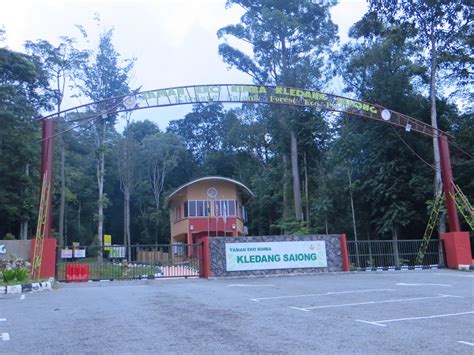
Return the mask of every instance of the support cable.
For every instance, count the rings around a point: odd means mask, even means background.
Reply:
[[[406,142],[401,136],[397,130],[393,127],[392,128],[392,129],[405,146],[417,157],[424,163],[428,166],[435,171],[438,169],[436,167],[425,160],[417,153],[413,150],[413,148],[409,146]]]

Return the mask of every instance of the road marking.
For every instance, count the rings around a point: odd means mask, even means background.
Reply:
[[[412,284],[404,283],[398,283],[395,285],[400,286],[436,286],[451,287],[452,285],[445,284],[441,284],[423,283],[416,283]]]
[[[20,300],[24,300],[25,299],[25,295],[23,293],[20,297]]]
[[[379,324],[379,323],[374,321],[374,322],[362,320],[356,320],[356,321],[368,324],[384,327],[385,327],[387,326],[383,324]]]
[[[3,341],[7,341],[11,339],[10,338],[9,333],[2,333],[2,334],[1,336]]]
[[[467,345],[474,346],[474,343],[467,342],[463,341],[458,341],[458,343],[459,343]]]
[[[6,318],[0,318],[0,321],[6,321]]]
[[[290,307],[288,308],[304,311],[309,312],[309,310],[305,308],[294,307]]]
[[[394,289],[370,289],[368,290],[361,290],[339,291],[333,291],[324,293],[314,294],[306,294],[296,295],[282,296],[268,297],[260,298],[256,298],[250,299],[253,301],[257,302],[263,300],[281,299],[290,298],[311,297],[320,296],[335,295],[339,294],[360,293],[370,292],[385,291],[397,291]]]
[[[329,308],[343,307],[363,305],[389,303],[408,301],[413,301],[429,299],[444,298],[450,297],[451,298],[464,298],[460,296],[446,295],[439,295],[437,296],[420,297],[414,298],[391,299],[380,301],[371,301],[355,303],[339,304],[328,305],[309,307],[304,307],[299,308],[295,307],[290,307],[290,308],[302,310],[309,310]]]
[[[447,314],[434,315],[430,316],[418,317],[405,318],[393,319],[377,321],[373,321],[357,320],[355,321],[373,325],[382,326],[387,326],[384,324],[380,324],[383,323],[395,322],[412,320],[429,319],[447,317],[454,316],[470,314],[474,314],[474,311],[468,311],[470,312],[466,312]]]
[[[255,285],[247,284],[229,284],[231,285],[227,285],[227,287],[273,287],[276,285],[268,284],[264,284],[260,285],[256,284]]]

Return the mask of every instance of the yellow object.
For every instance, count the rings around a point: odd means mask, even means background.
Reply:
[[[50,198],[49,190],[51,185],[49,181],[47,181],[47,177],[46,172],[43,177],[42,190],[41,188],[40,204],[37,227],[35,244],[32,262],[31,275],[32,280],[36,280],[40,278],[40,274],[42,261],[45,232],[46,224],[48,217]]]
[[[111,248],[110,247],[112,244],[112,236],[108,234],[104,234],[103,244],[104,246],[104,250],[109,251],[110,251]]]
[[[423,261],[432,233],[438,221],[437,221],[441,206],[444,199],[444,194],[440,193],[436,198],[433,205],[429,220],[426,227],[421,245],[414,265],[421,265]]]

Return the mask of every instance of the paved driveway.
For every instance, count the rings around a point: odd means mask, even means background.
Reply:
[[[321,275],[265,278],[208,280],[197,279],[179,280],[159,280],[78,284],[64,284],[56,290],[26,295],[24,299],[17,295],[0,296],[0,353],[172,353],[401,353],[474,353],[474,274],[445,270],[423,270],[368,273],[326,274]]]

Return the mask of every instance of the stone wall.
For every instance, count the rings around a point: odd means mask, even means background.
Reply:
[[[246,237],[213,237],[209,238],[210,249],[211,269],[212,277],[244,276],[259,275],[296,274],[305,274],[327,272],[342,271],[342,259],[340,239],[340,235],[287,235],[285,236],[268,236]],[[264,270],[242,271],[227,271],[226,266],[226,258],[225,243],[244,243],[267,242],[283,242],[285,241],[325,241],[326,245],[327,267],[317,268],[300,268],[286,269]]]
[[[12,255],[16,257],[21,258],[25,260],[29,260],[30,256],[31,240],[0,240],[0,259],[7,258],[11,257]]]

